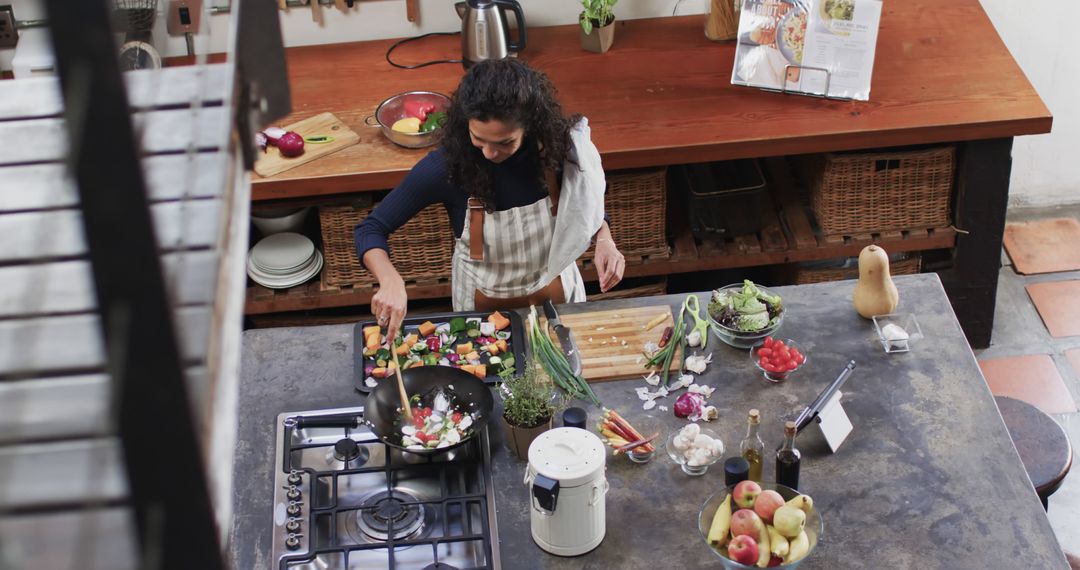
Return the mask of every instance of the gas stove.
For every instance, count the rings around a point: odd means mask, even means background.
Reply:
[[[501,570],[487,429],[467,443],[445,453],[428,456],[404,452],[382,443],[363,421],[363,407],[284,413],[277,418],[273,546],[272,557],[279,570],[380,570]]]

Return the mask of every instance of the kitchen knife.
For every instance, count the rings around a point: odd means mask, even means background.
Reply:
[[[581,376],[582,368],[581,358],[576,345],[571,329],[561,324],[558,313],[550,300],[544,301],[544,311],[549,324],[555,332],[561,347],[574,374]]]

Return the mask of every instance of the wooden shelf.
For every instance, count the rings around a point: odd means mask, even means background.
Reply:
[[[806,213],[800,209],[775,214],[758,235],[737,236],[722,242],[696,240],[686,227],[675,237],[672,255],[665,259],[628,259],[624,277],[640,277],[816,260],[857,255],[866,244],[877,243],[891,253],[953,248],[956,242],[956,231],[951,228],[831,237],[813,235]],[[273,290],[258,286],[248,287],[245,312],[250,315],[369,304],[378,287],[372,285],[350,288],[331,287],[316,281],[286,290]],[[406,283],[410,300],[446,298],[452,294],[448,279],[435,282]],[[582,263],[582,273],[585,281],[597,281],[596,268],[588,260]],[[785,232],[783,224],[796,229]]]

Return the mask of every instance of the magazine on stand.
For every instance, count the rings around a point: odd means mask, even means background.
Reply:
[[[868,100],[878,31],[883,0],[743,0],[740,18],[736,54],[732,77],[733,84],[834,98]]]

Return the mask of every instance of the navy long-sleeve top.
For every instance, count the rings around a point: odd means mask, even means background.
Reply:
[[[368,249],[379,248],[389,251],[388,236],[429,205],[442,203],[446,208],[455,236],[460,237],[463,231],[468,195],[464,190],[451,185],[446,158],[441,148],[429,153],[415,165],[400,184],[384,198],[371,214],[354,229],[354,238],[360,262]],[[532,204],[546,197],[547,193],[542,186],[536,171],[536,146],[526,142],[519,151],[501,163],[492,165],[492,177],[494,188],[495,210],[502,211]]]

